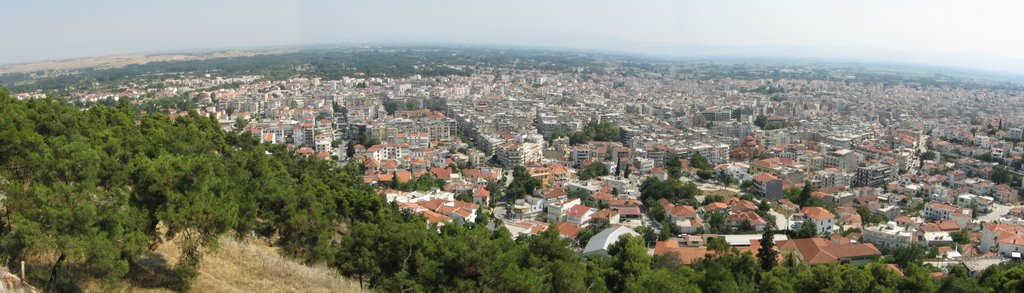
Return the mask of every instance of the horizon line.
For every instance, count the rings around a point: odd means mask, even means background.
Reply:
[[[107,54],[41,59],[0,63],[0,68],[50,62],[59,62],[93,58],[104,58],[137,55],[161,55],[210,53],[232,51],[249,51],[253,52],[291,49],[300,51],[314,49],[345,49],[363,46],[384,48],[393,47],[432,47],[451,48],[464,47],[486,49],[509,49],[528,50],[567,51],[582,53],[665,59],[667,61],[687,61],[684,59],[709,59],[730,60],[745,59],[814,61],[820,63],[856,64],[898,66],[919,66],[962,71],[995,75],[1013,79],[1024,84],[1024,71],[1013,71],[998,69],[917,61],[910,60],[906,61],[894,60],[890,58],[838,56],[792,56],[772,54],[751,54],[747,53],[733,54],[699,54],[654,52],[604,48],[590,48],[535,44],[510,44],[483,42],[441,41],[432,42],[414,41],[328,41],[323,42],[244,46],[233,46],[180,49],[150,50]],[[753,47],[749,46],[723,46],[673,45],[682,48],[695,48],[699,47],[739,49]],[[808,47],[762,46],[762,47],[812,49]],[[1024,59],[1018,59],[995,56],[1000,58],[1024,61]],[[106,69],[124,68],[122,67],[104,68]],[[81,68],[97,68],[95,66]],[[215,59],[231,57],[219,57]]]

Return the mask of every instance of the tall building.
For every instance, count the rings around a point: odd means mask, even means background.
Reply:
[[[875,163],[869,165],[857,167],[856,174],[854,181],[854,186],[866,186],[879,187],[895,180],[897,175],[896,167],[879,163]]]

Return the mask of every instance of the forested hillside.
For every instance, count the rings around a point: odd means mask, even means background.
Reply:
[[[954,269],[942,280],[933,280],[931,268],[919,264],[920,255],[896,255],[905,276],[901,276],[880,261],[863,266],[839,265],[804,266],[789,260],[777,265],[761,265],[756,257],[726,248],[714,249],[709,258],[688,266],[675,264],[671,258],[650,257],[642,238],[624,238],[610,248],[611,257],[581,258],[555,230],[514,240],[506,229],[488,230],[485,222],[430,227],[417,215],[399,211],[360,182],[358,166],[337,167],[332,163],[291,155],[283,146],[259,144],[253,137],[221,131],[216,120],[194,114],[173,119],[160,114],[140,115],[130,104],[98,105],[83,111],[58,100],[15,101],[0,89],[0,252],[0,259],[11,269],[21,260],[29,263],[29,283],[53,291],[76,291],[96,282],[104,289],[123,288],[141,268],[140,258],[163,241],[175,241],[181,256],[173,262],[171,289],[185,290],[196,277],[204,255],[215,249],[221,236],[246,237],[255,234],[273,239],[287,256],[304,262],[329,265],[366,287],[381,291],[478,292],[699,292],[765,291],[770,292],[935,292],[1008,292],[1024,290],[1024,265],[1014,263],[993,267],[972,278],[962,266]]]

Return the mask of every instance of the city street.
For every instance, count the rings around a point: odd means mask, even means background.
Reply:
[[[979,221],[989,222],[993,222],[997,220],[1004,215],[1009,212],[1009,210],[1015,207],[1024,207],[1024,205],[1009,205],[993,204],[992,212],[985,214],[983,214],[977,217]]]
[[[771,215],[775,217],[776,229],[780,230],[785,229],[789,229],[789,222],[788,217],[782,214],[777,212],[773,209],[770,212]]]

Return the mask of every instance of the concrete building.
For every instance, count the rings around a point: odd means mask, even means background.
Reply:
[[[961,226],[959,227],[966,227],[972,220],[972,213],[970,209],[965,209],[955,206],[943,203],[935,202],[926,203],[923,214],[924,218],[937,221],[952,220]]]
[[[987,223],[982,225],[982,235],[979,247],[983,252],[997,252],[1001,255],[1007,257],[1011,257],[1017,252],[1018,258],[1024,251],[1024,225],[1020,224],[1003,224]]]
[[[813,222],[817,229],[818,234],[823,234],[836,232],[836,216],[827,210],[821,207],[806,207],[801,210],[801,213],[796,213],[791,216],[791,222],[793,223],[791,229],[800,229],[804,223]]]
[[[883,251],[888,251],[908,247],[915,244],[915,239],[913,231],[897,224],[894,220],[889,222],[877,225],[863,227],[863,241],[874,244],[879,249]]]
[[[856,171],[858,164],[859,158],[855,152],[847,149],[841,149],[828,153],[825,159],[825,166],[837,168],[846,172],[852,173]]]
[[[783,194],[783,180],[769,173],[763,173],[753,178],[754,188],[762,195],[773,200],[777,200],[781,198]]]
[[[892,166],[880,163],[877,163],[865,166],[861,166],[856,169],[856,175],[854,181],[854,186],[865,186],[878,187],[889,183],[895,180],[897,175],[897,170]]]

